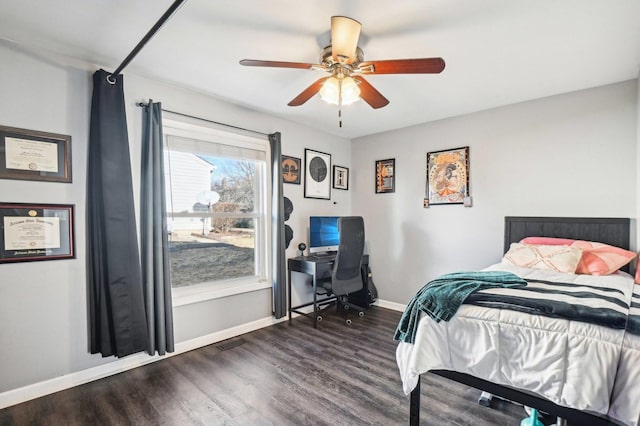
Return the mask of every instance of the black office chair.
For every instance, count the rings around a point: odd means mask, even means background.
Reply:
[[[363,218],[358,216],[351,216],[338,218],[339,240],[339,246],[332,270],[331,277],[318,280],[318,293],[330,296],[335,295],[338,312],[342,310],[346,314],[350,309],[357,310],[360,317],[364,316],[364,307],[349,303],[348,295],[364,288],[363,278],[361,274],[362,259],[364,251],[365,235]],[[351,326],[351,320],[346,317],[346,323]],[[320,310],[317,319],[321,321],[322,317]]]

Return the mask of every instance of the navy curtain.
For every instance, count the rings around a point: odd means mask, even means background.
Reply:
[[[281,168],[281,134],[277,132],[269,135],[270,148],[272,167],[271,166],[272,178],[272,231],[273,235],[272,244],[273,257],[272,261],[273,273],[273,301],[274,305],[273,309],[275,318],[279,318],[283,317],[287,314],[286,293],[285,237],[284,218],[284,203],[283,188]]]
[[[147,349],[148,336],[143,296],[136,227],[123,88],[123,79],[121,75],[111,77],[106,71],[100,70],[94,73],[89,142],[87,196],[87,251],[90,324],[90,353],[101,353],[103,357],[114,356],[121,357]]]
[[[147,351],[151,356],[157,351],[159,355],[174,351],[174,344],[171,287],[165,193],[161,104],[150,101],[143,109],[141,173],[141,253],[142,275],[149,341]]]

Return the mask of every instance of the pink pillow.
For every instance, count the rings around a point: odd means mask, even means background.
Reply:
[[[636,284],[640,284],[640,265],[637,265],[636,267],[635,282]]]
[[[605,275],[612,274],[631,261],[636,257],[636,253],[602,243],[560,238],[544,237],[527,237],[521,240],[521,243],[539,245],[567,245],[579,248],[583,251],[582,257],[575,271],[576,274]],[[635,282],[640,283],[640,275],[637,271]]]
[[[543,245],[570,245],[576,241],[572,239],[556,238],[550,237],[526,237],[519,242],[524,244]]]
[[[625,265],[630,262],[636,257],[636,253],[612,246],[596,242],[576,241],[570,246],[579,248],[583,250],[583,254],[581,260],[576,269],[576,274],[605,275],[612,274]]]

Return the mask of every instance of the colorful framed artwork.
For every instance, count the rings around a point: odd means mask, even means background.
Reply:
[[[30,180],[69,183],[72,183],[71,172],[71,136],[10,127],[0,126],[0,179]]]
[[[75,258],[74,233],[74,205],[44,204],[0,203],[0,263],[34,261],[51,260]]]
[[[349,169],[345,167],[334,165],[333,168],[333,188],[338,189],[345,190],[349,190]]]
[[[330,174],[331,166],[331,155],[326,153],[321,152],[310,149],[305,149],[305,170],[304,193],[304,198],[330,199],[331,193],[331,178]]]
[[[299,158],[283,155],[281,157],[281,166],[283,183],[296,184],[301,184],[301,159]]]
[[[377,194],[382,193],[391,193],[395,192],[395,159],[387,159],[385,160],[377,160],[375,163],[375,168],[376,178],[375,191]]]
[[[426,192],[426,201],[427,205],[451,204],[464,204],[466,199],[469,195],[469,146],[459,148],[437,151],[427,153]]]

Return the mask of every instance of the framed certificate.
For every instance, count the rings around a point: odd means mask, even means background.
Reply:
[[[71,136],[9,127],[0,126],[0,179],[8,179],[31,180],[71,183]]]
[[[74,205],[40,204],[0,203],[0,263],[64,259],[75,258],[74,233]]]

